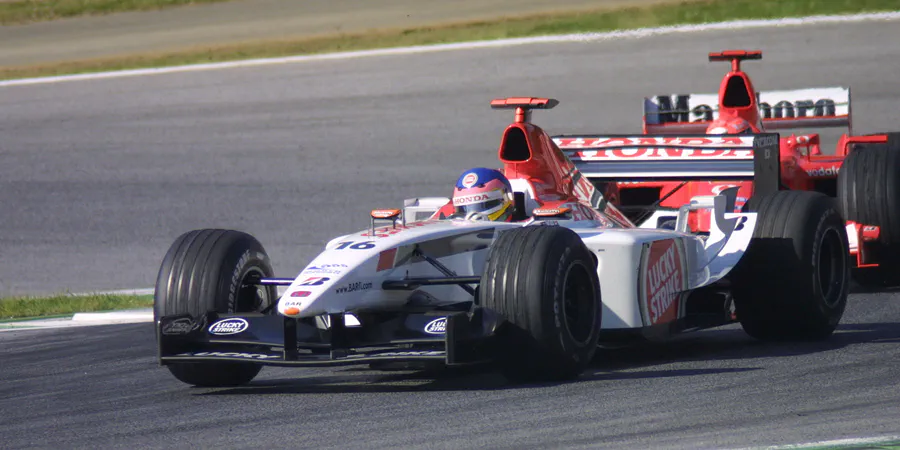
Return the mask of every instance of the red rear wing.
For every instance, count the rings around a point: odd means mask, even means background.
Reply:
[[[743,60],[762,60],[762,52],[758,50],[756,51],[732,50],[727,50],[720,52],[713,52],[709,53],[709,61],[713,62],[720,61],[732,61],[732,71],[736,72],[740,70],[740,62]]]
[[[709,53],[709,61],[720,61],[743,60],[762,60],[762,52],[759,50],[752,51],[740,50],[726,50],[721,52],[713,52]]]
[[[511,97],[503,99],[495,99],[491,101],[491,105],[492,109],[516,109],[514,123],[525,123],[531,121],[531,109],[551,109],[560,103],[555,99],[547,98],[519,97]]]
[[[779,91],[757,92],[757,102],[765,131],[798,128],[847,127],[851,135],[851,104],[850,88],[832,87]],[[677,94],[672,96],[664,95],[644,98],[644,132],[648,134],[682,134],[705,133],[710,123],[718,117],[718,94]]]
[[[520,107],[530,109],[550,109],[558,105],[558,101],[554,99],[546,98],[520,97],[509,97],[511,98],[499,99],[495,99],[491,101],[491,107],[495,109],[505,109],[518,108]]]

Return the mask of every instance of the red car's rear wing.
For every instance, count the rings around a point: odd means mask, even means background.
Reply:
[[[559,103],[556,99],[527,97],[511,97],[502,99],[495,99],[491,101],[491,105],[492,109],[516,109],[514,123],[526,123],[531,122],[531,109],[552,109]]]
[[[719,52],[711,52],[708,56],[710,62],[721,61],[732,61],[732,70],[736,71],[740,70],[740,61],[745,60],[762,60],[762,52],[759,50],[750,51],[742,50],[727,50]]]
[[[757,92],[757,102],[763,127],[766,131],[799,128],[846,127],[852,135],[850,88],[832,87],[779,91]],[[664,95],[644,98],[644,132],[648,134],[682,134],[705,133],[709,124],[719,116],[718,94],[678,94],[671,96]]]
[[[709,126],[719,115],[721,109],[731,116],[737,115],[751,121],[760,132],[795,128],[848,127],[848,134],[852,134],[851,123],[850,89],[840,87],[802,89],[796,90],[760,92],[754,89],[748,75],[740,69],[743,60],[762,60],[762,51],[727,50],[708,54],[709,61],[731,61],[731,71],[725,74],[718,94],[677,94],[673,96],[664,95],[644,98],[644,134],[675,134],[706,133]],[[750,115],[743,108],[752,108],[754,104],[756,109]]]
[[[639,136],[607,135],[556,136],[551,139],[575,165],[580,173],[589,178],[622,181],[677,180],[755,180],[770,176],[772,171],[780,175],[779,156],[779,135],[772,133],[737,136],[710,135],[676,136],[649,135]],[[776,178],[774,183],[776,190],[780,178]],[[772,180],[763,180],[768,184]]]

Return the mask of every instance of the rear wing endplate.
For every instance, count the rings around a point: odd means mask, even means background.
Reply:
[[[766,130],[776,130],[800,128],[846,127],[852,135],[850,88],[830,87],[779,91],[757,92],[757,102],[763,126]],[[677,94],[671,96],[663,95],[644,98],[643,114],[644,132],[648,134],[682,134],[705,133],[710,123],[718,117],[719,109],[719,101],[718,94]]]
[[[657,135],[632,136],[628,135],[564,135],[551,137],[553,141],[572,162],[580,173],[587,178],[614,181],[753,180],[756,189],[764,191],[780,189],[779,135],[775,132],[751,135],[685,135],[679,136]]]

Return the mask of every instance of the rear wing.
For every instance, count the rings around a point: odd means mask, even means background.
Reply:
[[[595,180],[622,181],[651,181],[660,180],[673,181],[702,180],[754,180],[755,189],[770,190],[780,190],[779,136],[776,132],[751,135],[684,135],[680,136],[654,135],[635,136],[623,135],[563,135],[551,137],[553,141],[572,162],[583,176]]]
[[[777,130],[799,128],[846,127],[852,135],[850,88],[830,87],[780,91],[757,92],[757,102],[764,130]],[[682,134],[705,133],[709,124],[718,117],[719,94],[677,94],[672,96],[664,95],[644,98],[643,117],[645,134]]]

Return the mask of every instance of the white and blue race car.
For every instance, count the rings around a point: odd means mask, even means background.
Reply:
[[[850,264],[844,223],[831,199],[820,193],[779,189],[778,134],[761,134],[735,142],[733,150],[754,152],[747,171],[755,189],[748,213],[735,210],[736,189],[692,199],[680,207],[675,230],[637,228],[599,193],[542,129],[529,120],[533,109],[552,109],[556,99],[511,98],[492,101],[492,107],[515,109],[515,121],[503,132],[498,157],[514,191],[516,215],[508,223],[456,218],[448,198],[412,198],[400,209],[373,209],[369,228],[334,239],[294,278],[276,278],[265,249],[254,237],[239,231],[206,229],[187,232],[174,242],[162,262],[156,286],[154,311],[160,360],[180,381],[197,386],[232,386],[251,382],[263,365],[298,366],[369,364],[387,361],[438,363],[450,366],[493,363],[511,380],[559,380],[576,378],[590,362],[599,345],[633,339],[661,339],[678,333],[739,322],[751,336],[765,340],[820,339],[830,336],[841,318],[847,300]],[[689,213],[709,209],[712,219],[709,233],[690,234],[686,223]]]

